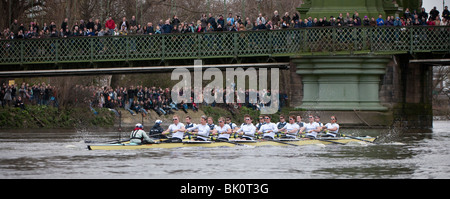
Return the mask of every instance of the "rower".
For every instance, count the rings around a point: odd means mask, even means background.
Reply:
[[[320,127],[324,126],[323,125],[323,124],[320,120],[320,116],[315,116],[314,119],[315,117],[315,122],[319,124]]]
[[[260,115],[259,118],[259,123],[255,124],[257,125],[255,126],[258,131],[260,130],[261,126],[265,124],[264,120],[264,116],[262,115]]]
[[[244,119],[245,123],[243,123],[240,127],[238,131],[237,129],[236,133],[240,133],[238,134],[243,136],[241,137],[246,140],[253,140],[254,137],[255,139],[256,128],[252,123],[252,119],[250,115],[246,114],[244,117]]]
[[[213,118],[212,117],[208,117],[207,121],[207,125],[210,127],[210,130],[214,130],[215,126],[215,124],[213,122]]]
[[[173,142],[171,143],[178,142],[182,142],[182,141],[184,134],[185,128],[183,123],[179,122],[179,118],[177,115],[173,115],[173,124],[170,125],[167,130],[162,133],[164,135],[168,135],[166,134],[172,133],[172,137],[165,141],[166,142]]]
[[[328,123],[322,127],[325,131],[326,128],[327,132],[325,136],[324,134],[324,137],[336,137],[338,134],[339,129],[339,125],[335,122],[337,122],[337,118],[335,116],[331,116],[330,121],[331,119],[330,123]]]
[[[208,138],[211,130],[210,131],[210,127],[207,124],[207,117],[204,115],[202,115],[200,120],[200,124],[194,126],[186,129],[186,132],[192,132],[192,134],[197,135],[196,141],[207,141]]]
[[[300,128],[299,126],[295,121],[295,117],[296,116],[293,115],[289,116],[289,123],[288,123],[279,131],[282,131],[286,133],[286,137],[291,138],[296,138],[296,136]]]
[[[143,125],[139,123],[138,122],[135,126],[135,129],[131,132],[130,139],[130,143],[138,144],[155,143],[152,139],[148,137],[146,133],[143,129]]]
[[[234,123],[231,121],[231,117],[227,116],[229,117],[226,117],[226,120],[225,124],[229,125],[233,132],[234,131],[238,129],[238,126]]]
[[[188,114],[185,118],[185,124],[184,122],[185,126],[185,129],[191,128],[195,126],[195,124],[191,122],[191,118]]]
[[[306,133],[306,136],[310,138],[315,138],[317,137],[317,133],[321,131],[319,124],[314,121],[314,117],[313,115],[309,115],[308,120],[309,118],[309,122],[307,123],[305,123],[304,128],[303,126],[301,132],[303,132],[303,129]]]
[[[258,132],[259,133],[263,133],[263,138],[266,139],[274,139],[275,135],[278,131],[277,125],[271,122],[271,117],[268,115],[266,115],[264,116],[265,124],[262,125]]]
[[[191,118],[188,114],[185,118],[185,124],[184,122],[185,126],[185,129],[191,128],[195,126],[195,124],[191,122]],[[189,135],[185,133],[184,137],[186,138],[186,135],[189,139],[191,138],[190,135]]]
[[[296,123],[298,124],[300,128],[304,126],[304,124],[306,123],[302,122],[302,117],[299,115],[296,117],[297,121]]]
[[[162,132],[164,132],[163,128],[160,126],[162,122],[161,120],[156,120],[154,126],[150,129],[149,133],[149,137],[151,137],[161,139],[168,138],[164,135],[162,135]]]
[[[225,124],[228,125],[229,125],[229,128],[230,126],[232,132],[231,133],[232,136],[233,134],[235,139],[238,136],[235,133],[239,128],[236,124],[231,121],[231,117],[228,116],[224,119],[226,120]]]
[[[285,120],[284,115],[280,115],[280,122],[279,122],[276,124],[278,129],[280,129],[284,128],[287,123]]]
[[[287,123],[285,120],[285,119],[284,115],[280,115],[280,119],[279,117],[280,121],[275,125],[277,125],[277,129],[279,130],[283,128],[284,128]],[[279,137],[280,130],[277,134],[277,137]]]
[[[225,124],[225,119],[222,117],[220,117],[218,121],[219,123],[219,125],[216,125],[213,131],[213,135],[218,135],[218,140],[221,141],[229,141],[230,136],[232,132],[230,126]]]

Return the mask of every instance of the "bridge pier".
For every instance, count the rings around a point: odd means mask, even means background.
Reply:
[[[374,111],[385,111],[388,109],[380,104],[379,95],[379,85],[381,75],[385,74],[386,65],[390,61],[389,57],[379,56],[311,56],[291,59],[295,64],[297,69],[296,73],[302,76],[303,88],[303,104],[297,108],[312,110],[334,110],[351,111],[355,110]]]
[[[419,63],[410,63],[411,55],[407,54],[393,56],[397,64],[394,64],[394,76],[397,80],[395,88],[398,96],[394,98],[394,102],[392,108],[395,120],[394,122],[399,126],[414,129],[431,128],[432,126],[433,115],[432,106],[432,93],[433,71],[432,66]]]
[[[291,72],[295,72],[295,75],[291,74],[291,106],[295,106],[300,114],[305,115],[309,113],[317,114],[324,118],[334,115],[340,118],[340,124],[351,126],[387,127],[394,125],[409,128],[432,128],[432,113],[431,94],[432,68],[415,63],[409,63],[411,56],[407,54],[393,56],[380,56],[370,55],[356,56],[352,55],[344,56],[315,56],[291,57]]]

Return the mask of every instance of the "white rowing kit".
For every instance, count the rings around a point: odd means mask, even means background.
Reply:
[[[197,129],[198,131],[198,136],[196,137],[205,141],[207,141],[208,137],[210,133],[210,128],[207,124],[203,125],[201,124],[199,124],[191,128],[187,129],[187,131],[192,132],[192,131]]]
[[[334,131],[329,130],[327,133],[327,135],[332,135],[330,136],[336,137],[339,131],[339,125],[336,123],[328,123],[325,125],[327,128],[328,129],[332,129],[336,127],[337,129],[338,130]]]
[[[306,133],[307,136],[311,136],[315,138],[317,137],[317,134],[318,132],[312,130],[316,130],[319,126],[319,124],[315,122],[312,123],[305,123],[304,127],[307,128],[304,130],[308,133]]]
[[[242,124],[240,128],[237,132],[237,133],[242,132],[243,132],[243,136],[242,137],[250,140],[254,140],[253,139],[255,136],[256,131],[256,127],[252,124],[244,124],[246,123]]]
[[[286,137],[291,138],[296,138],[296,136],[298,132],[298,131],[300,128],[298,124],[294,123],[292,124],[288,123],[283,127],[285,128],[287,133],[286,134]],[[296,131],[294,132],[296,133],[288,133],[289,132],[295,129],[296,129],[298,130]]]
[[[273,140],[275,136],[276,131],[277,133],[278,131],[278,129],[276,124],[274,123],[269,123],[262,125],[260,129],[260,131],[264,133],[263,136],[264,137],[271,137]],[[267,132],[270,131],[272,132]]]
[[[225,125],[222,127],[221,127],[218,125],[215,126],[215,129],[218,131],[219,135],[218,137],[219,139],[223,138],[221,139],[225,139],[229,140],[231,134],[225,133],[230,129],[231,129],[229,125],[225,124],[227,125]]]
[[[184,125],[185,124],[181,123],[176,124],[178,125],[172,124],[168,127],[169,132],[173,133],[172,135],[172,138],[178,138],[182,140],[184,136],[184,132],[180,131],[174,133],[173,132],[180,129],[184,127]]]

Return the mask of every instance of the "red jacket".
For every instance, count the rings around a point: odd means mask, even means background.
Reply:
[[[115,24],[114,20],[110,19],[112,20],[107,20],[105,24],[105,27],[107,27],[112,30],[115,29]]]

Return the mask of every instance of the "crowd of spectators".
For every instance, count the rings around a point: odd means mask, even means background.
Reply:
[[[168,88],[163,89],[159,87],[145,87],[141,86],[119,87],[113,88],[108,86],[102,87],[91,86],[87,87],[77,85],[75,88],[76,96],[84,98],[82,100],[89,103],[91,110],[95,112],[94,107],[101,108],[107,108],[119,115],[118,108],[124,109],[132,115],[136,115],[138,113],[145,115],[149,114],[148,111],[155,111],[159,116],[175,113],[172,111],[182,109],[185,113],[190,108],[197,111],[198,107],[194,104],[190,107],[186,104],[176,104],[172,102],[170,89]]]
[[[339,27],[348,26],[423,26],[449,26],[450,13],[446,5],[441,16],[439,11],[434,7],[428,14],[424,7],[419,11],[410,11],[407,7],[402,15],[398,17],[388,16],[385,19],[381,14],[377,19],[364,16],[362,18],[356,10],[352,15],[348,13],[345,14],[341,13],[336,17],[333,16],[320,18],[313,18],[309,17],[302,19],[296,12],[292,16],[287,12],[281,17],[276,10],[271,17],[265,16],[260,13],[253,21],[248,17],[242,19],[239,15],[233,16],[231,12],[225,17],[220,15],[216,18],[210,13],[207,17],[204,13],[197,21],[189,22],[182,22],[177,16],[164,20],[161,19],[156,25],[151,22],[144,24],[138,23],[134,15],[129,21],[125,16],[118,23],[110,16],[104,24],[98,19],[81,20],[70,24],[67,17],[58,28],[54,21],[49,24],[45,23],[41,26],[38,22],[32,22],[27,26],[22,23],[19,23],[17,19],[11,24],[11,28],[5,28],[2,33],[1,38],[6,39],[38,38],[59,37],[96,36],[146,34],[146,35],[176,33],[192,33],[222,31],[270,30],[293,28],[318,27],[333,26]]]
[[[180,110],[186,113],[189,110],[198,111],[199,106],[216,106],[225,108],[232,112],[235,110],[245,106],[254,110],[259,110],[264,106],[270,105],[270,102],[265,104],[261,103],[250,103],[249,97],[251,93],[257,91],[249,90],[245,90],[245,99],[240,99],[235,89],[235,101],[232,103],[226,103],[226,90],[211,91],[214,96],[216,92],[223,92],[223,103],[218,103],[214,102],[209,104],[204,101],[200,104],[196,104],[193,98],[191,103],[173,103],[171,96],[171,90],[168,88],[154,87],[132,86],[126,87],[118,86],[115,88],[108,86],[103,87],[95,86],[89,86],[75,85],[68,90],[70,96],[64,100],[71,101],[64,103],[80,107],[89,107],[96,114],[95,108],[107,108],[119,115],[119,109],[123,109],[127,111],[132,115],[142,114],[144,116],[149,114],[149,111],[153,111],[160,116],[170,114]],[[0,103],[4,109],[7,106],[25,109],[26,105],[44,106],[53,106],[58,107],[58,88],[44,82],[31,85],[24,82],[19,86],[16,84],[9,85],[5,83],[2,84],[0,95]],[[286,106],[287,98],[287,94],[280,94],[279,107]],[[266,90],[263,95],[271,96],[271,90]],[[202,95],[194,95],[194,88],[190,96],[198,96],[202,97]]]
[[[132,115],[141,114],[145,116],[149,114],[149,111],[153,111],[160,116],[174,113],[174,111],[184,111],[186,114],[188,110],[198,111],[199,106],[216,106],[225,108],[232,112],[240,107],[245,106],[254,110],[258,110],[262,107],[270,104],[270,102],[265,104],[261,103],[249,103],[249,94],[254,91],[245,90],[245,99],[240,99],[236,97],[234,103],[226,103],[226,96],[224,95],[223,103],[218,103],[214,102],[209,104],[204,101],[200,104],[197,104],[193,98],[191,103],[176,103],[172,100],[170,88],[152,87],[135,86],[125,87],[118,86],[114,88],[108,86],[102,87],[76,85],[73,92],[77,99],[83,102],[87,102],[94,113],[95,113],[95,107],[100,108],[107,108],[119,115],[118,108],[127,110]],[[287,96],[288,95],[282,94],[279,101],[280,103],[279,110],[282,106],[286,106]],[[198,96],[202,97],[202,95],[194,95],[194,88],[192,91],[191,96]],[[212,91],[213,96],[217,92],[226,92],[222,90],[223,91]],[[266,95],[270,96],[270,90],[267,90]],[[235,96],[238,96],[236,89],[235,91]]]
[[[6,105],[7,106],[11,106],[18,107],[24,109],[26,104],[37,105],[46,105],[58,107],[58,102],[56,98],[57,94],[57,88],[49,84],[44,83],[37,83],[31,86],[27,83],[23,83],[19,86],[16,84],[9,85],[3,82],[0,92],[0,103],[4,109]]]

